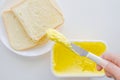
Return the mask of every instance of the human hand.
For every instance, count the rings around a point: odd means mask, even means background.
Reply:
[[[116,79],[114,80],[120,80],[120,56],[119,56],[115,54],[111,54],[105,53],[107,54],[103,54],[102,57],[102,58],[107,60],[108,61],[108,65],[107,63],[106,67],[104,67],[105,73],[107,77],[112,77]],[[97,65],[97,70],[100,71],[103,69],[100,65]]]

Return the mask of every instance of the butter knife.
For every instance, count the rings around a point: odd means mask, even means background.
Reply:
[[[100,57],[95,55],[95,54],[92,53],[87,51],[73,43],[71,43],[72,49],[74,52],[81,56],[84,56],[90,59],[98,64],[104,68],[105,68],[108,63],[108,61]]]

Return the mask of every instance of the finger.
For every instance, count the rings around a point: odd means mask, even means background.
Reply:
[[[114,64],[110,62],[109,62],[104,69],[106,70],[104,71],[106,71],[112,75],[113,76],[117,78],[120,77],[120,68]]]
[[[108,54],[105,54],[101,57],[103,58],[110,61],[120,67],[120,56],[112,54],[108,53],[110,54],[106,53]]]
[[[96,65],[98,66],[96,67],[98,71],[101,71],[103,69],[100,65]]]
[[[105,71],[106,76],[110,78],[112,78],[112,76],[109,72]]]

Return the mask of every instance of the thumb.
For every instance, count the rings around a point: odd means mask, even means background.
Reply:
[[[120,76],[120,68],[118,67],[114,64],[110,62],[109,62],[104,69],[106,70],[104,71],[106,71],[116,78],[119,78]]]

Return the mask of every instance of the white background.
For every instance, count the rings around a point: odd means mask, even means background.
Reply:
[[[57,1],[63,12],[65,19],[65,24],[63,28],[62,27],[62,32],[70,39],[90,40],[101,40],[105,41],[108,47],[107,51],[115,54],[119,54],[120,52],[119,46],[120,44],[120,1],[118,0],[57,0]],[[16,55],[8,50],[0,43],[0,80],[110,80],[107,78],[94,78],[96,79],[90,78],[92,79],[88,78],[58,78],[54,76],[51,72],[50,67],[50,53],[40,56],[31,58],[28,57],[28,58]],[[10,1],[12,0],[7,0]],[[1,6],[1,2],[0,4]]]

